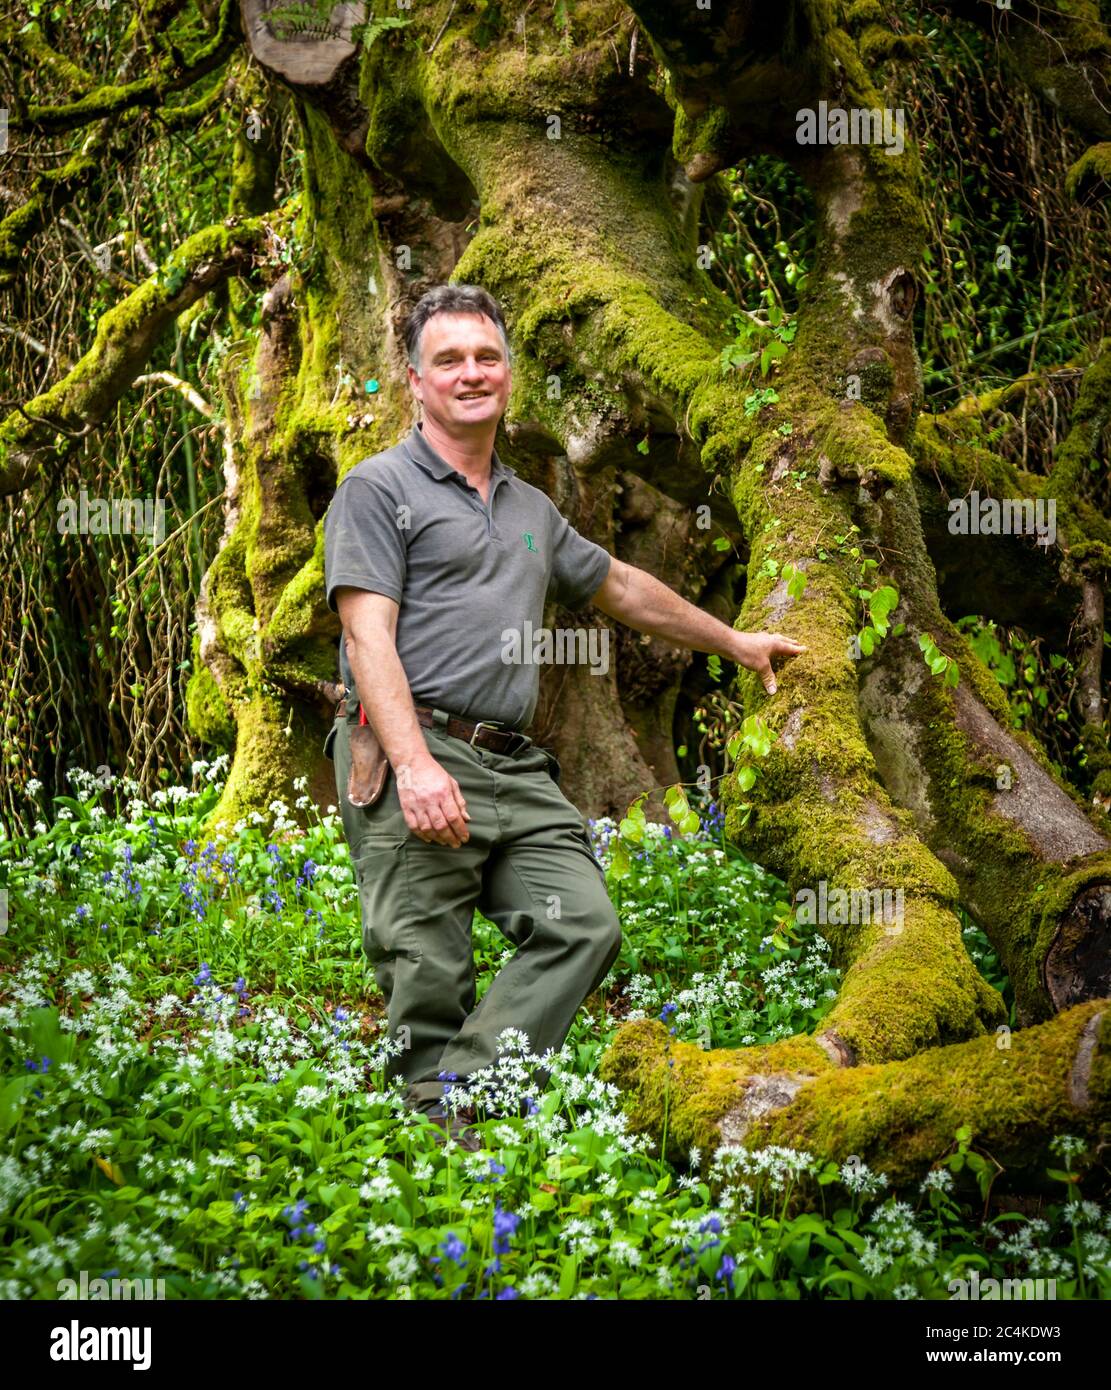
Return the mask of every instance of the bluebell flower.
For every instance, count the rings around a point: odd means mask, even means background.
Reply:
[[[440,1244],[439,1248],[443,1253],[444,1257],[454,1262],[461,1269],[465,1264],[466,1246],[453,1232],[449,1232],[446,1238]],[[440,1257],[433,1257],[437,1262]]]
[[[495,1295],[495,1301],[502,1300],[515,1300],[519,1298],[519,1294],[515,1287],[510,1286],[506,1286]]]
[[[497,1255],[509,1253],[509,1240],[514,1234],[521,1219],[518,1215],[502,1210],[500,1202],[495,1205],[494,1226],[494,1250]]]
[[[202,986],[210,984],[212,980],[210,969],[207,963],[202,962],[200,973],[195,978],[193,983],[197,986]]]
[[[89,916],[90,908],[86,905],[79,905],[76,910],[75,914],[78,920],[83,920]]]

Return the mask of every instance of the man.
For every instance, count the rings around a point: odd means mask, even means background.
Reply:
[[[603,981],[619,950],[620,928],[583,818],[558,789],[555,759],[520,733],[532,720],[538,695],[538,666],[506,663],[505,632],[542,628],[545,602],[594,606],[638,630],[757,669],[770,692],[776,688],[770,660],[804,650],[786,637],[734,631],[683,600],[655,578],[612,557],[573,529],[543,492],[523,482],[495,453],[494,437],[511,392],[510,354],[501,309],[485,290],[448,284],[425,293],[407,320],[408,377],[423,417],[403,442],[351,468],[338,488],[325,524],[326,598],[342,619],[341,674],[348,693],[331,737],[344,826],[359,887],[364,947],[388,1006],[388,1034],[404,1046],[386,1070],[408,1081],[407,1102],[442,1124],[445,1085],[495,1061],[497,1035],[508,1026],[522,1031],[536,1054],[561,1045],[583,1000]],[[379,800],[359,807],[348,795],[352,737],[368,721],[393,771]],[[517,948],[476,1008],[471,926],[476,905]]]

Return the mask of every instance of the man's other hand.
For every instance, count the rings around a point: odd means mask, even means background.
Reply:
[[[417,837],[427,842],[458,848],[469,839],[469,831],[465,822],[470,819],[459,784],[434,758],[428,756],[416,761],[399,765],[396,771],[399,801],[407,825]]]

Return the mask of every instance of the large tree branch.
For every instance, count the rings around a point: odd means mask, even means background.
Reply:
[[[253,257],[265,247],[268,223],[260,219],[209,227],[191,236],[167,261],[162,271],[101,317],[93,346],[58,384],[11,412],[0,425],[0,496],[13,494],[29,486],[49,463],[57,461],[68,449],[68,439],[96,427],[136,377],[163,332],[176,316],[230,275],[247,269]]]
[[[124,112],[138,108],[156,108],[165,104],[167,96],[188,88],[221,65],[239,40],[237,0],[222,0],[217,26],[210,38],[198,47],[192,56],[179,65],[170,54],[159,59],[155,71],[129,83],[99,88],[70,103],[61,105],[33,104],[12,116],[9,127],[14,131],[40,134],[77,129],[106,117],[117,117]]]
[[[706,1050],[670,1039],[662,1023],[642,1020],[622,1027],[602,1062],[602,1078],[621,1087],[633,1129],[662,1139],[666,1125],[668,1155],[683,1156],[693,1146],[712,1153],[720,1146],[754,1149],[778,1143],[841,1163],[855,1156],[899,1186],[920,1178],[951,1148],[957,1130],[968,1125],[975,1145],[1007,1170],[1007,1182],[1041,1183],[1051,1156],[1048,1146],[1051,1136],[1066,1131],[1099,1146],[1111,1121],[1111,999],[1082,1004],[1037,1027],[939,1048],[903,1061],[845,1070],[831,1066],[806,1038],[756,1048]]]
[[[38,71],[47,73],[71,91],[83,94],[96,85],[94,77],[67,57],[59,53],[48,44],[38,22],[33,21],[23,26],[14,23],[4,29],[0,35],[4,42],[15,41]]]
[[[102,168],[111,137],[111,123],[105,121],[86,136],[80,150],[57,169],[44,171],[35,176],[28,199],[0,222],[0,289],[7,287],[16,277],[26,249],[52,216],[89,185]]]

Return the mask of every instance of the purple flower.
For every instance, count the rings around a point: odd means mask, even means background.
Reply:
[[[461,1269],[466,1263],[465,1256],[467,1247],[453,1232],[449,1232],[445,1239],[441,1242],[438,1248],[443,1252],[442,1256],[438,1255],[430,1257],[433,1263],[439,1263],[443,1257],[453,1262]]]
[[[78,920],[84,920],[89,916],[90,908],[86,905],[79,905],[76,910],[76,916]]]
[[[509,1254],[509,1240],[514,1234],[521,1219],[518,1215],[502,1210],[500,1202],[495,1206],[494,1225],[494,1250],[496,1255]]]

